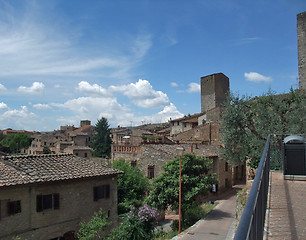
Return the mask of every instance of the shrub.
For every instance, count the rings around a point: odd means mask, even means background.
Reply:
[[[150,240],[154,238],[154,225],[157,219],[157,213],[156,209],[148,207],[146,204],[138,209],[134,208],[129,212],[123,220],[119,227],[113,230],[107,240]]]
[[[186,210],[184,214],[184,218],[183,225],[185,228],[191,226],[199,220],[205,215],[204,210],[199,204],[195,202],[191,207]]]
[[[103,239],[104,231],[110,223],[109,223],[108,219],[104,214],[102,209],[100,209],[100,211],[95,213],[90,221],[86,223],[81,223],[80,225],[80,229],[77,234],[78,239],[81,240],[90,240]]]

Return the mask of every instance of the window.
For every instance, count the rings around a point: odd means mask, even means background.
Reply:
[[[94,196],[94,201],[98,201],[100,199],[106,199],[110,198],[110,185],[100,185],[102,186],[98,186],[93,188]]]
[[[228,172],[228,164],[229,163],[225,162],[225,171]]]
[[[37,199],[36,203],[37,207],[37,212],[40,212],[44,210],[51,209],[59,209],[59,194],[57,193],[53,193],[55,194],[41,195],[37,195]]]
[[[153,179],[154,177],[154,166],[148,166],[148,172],[147,170],[148,174],[149,175],[147,175],[149,179]]]
[[[86,159],[87,157],[87,153],[85,151],[84,156]]]
[[[178,127],[180,124],[178,121],[177,123]]]
[[[132,167],[136,167],[137,163],[136,161],[131,161],[131,165]]]
[[[184,123],[184,127],[186,128],[187,127],[187,123]]]
[[[21,212],[21,202],[20,200],[18,201],[9,201],[8,204],[8,215],[13,215]]]

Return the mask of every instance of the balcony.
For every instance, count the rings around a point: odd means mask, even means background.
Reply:
[[[271,171],[270,168],[270,136],[269,136],[259,165],[257,171],[250,193],[237,230],[234,238],[235,240],[252,239],[256,240],[261,239],[306,239],[306,230],[305,226],[306,218],[306,200],[306,181],[298,181],[305,178],[299,176],[290,178],[286,177],[286,181],[282,171]],[[305,159],[305,152],[304,155],[304,169],[306,168]]]

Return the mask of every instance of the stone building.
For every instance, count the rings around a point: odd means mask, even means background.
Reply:
[[[170,136],[173,136],[182,132],[184,132],[194,128],[199,125],[198,122],[199,117],[200,117],[204,114],[202,113],[199,113],[191,115],[190,114],[181,118],[170,120]]]
[[[173,158],[177,156],[176,149],[179,146],[184,146],[187,152],[192,152],[198,156],[207,157],[213,159],[213,167],[212,171],[216,173],[219,183],[219,190],[221,191],[246,178],[245,177],[244,165],[237,168],[233,168],[226,163],[221,157],[219,152],[221,147],[220,134],[220,122],[223,110],[223,104],[229,91],[229,78],[222,73],[209,75],[201,78],[201,113],[194,114],[185,116],[181,118],[170,120],[170,140],[168,141],[155,142],[145,141],[140,142],[132,141],[127,141],[127,139],[132,139],[132,136],[124,140],[124,136],[133,135],[131,130],[129,134],[127,130],[119,129],[112,145],[112,156],[111,160],[125,159],[133,166],[137,165],[140,169],[149,179],[159,176],[163,170],[162,166]]]
[[[301,13],[297,14],[297,28],[298,48],[298,61],[299,79],[299,88],[302,89],[306,90],[306,11]]]
[[[113,149],[112,154],[112,160],[124,159],[129,162],[133,166],[137,165],[144,174],[150,179],[154,178],[160,175],[163,171],[163,165],[172,159],[178,156],[177,149],[178,145],[158,144],[143,144],[139,146],[120,148]],[[192,152],[196,155],[199,156],[210,158],[213,160],[212,172],[216,173],[219,184],[219,190],[222,191],[227,188],[232,186],[232,171],[226,162],[220,159],[219,147],[214,145],[194,144],[179,144],[185,149],[185,153]]]
[[[56,155],[34,155],[2,157],[0,163],[0,239],[9,240],[18,235],[23,239],[38,239],[42,240],[55,239],[73,239],[81,221],[87,221],[92,217],[93,213],[102,208],[109,218],[113,226],[118,225],[117,206],[117,175],[123,172],[114,169],[108,168],[85,159],[77,157],[71,154],[60,154]]]
[[[61,126],[59,130],[55,130],[50,132],[40,133],[38,132],[32,135],[33,139],[31,146],[27,149],[25,153],[30,154],[42,154],[44,147],[48,147],[52,152],[57,153],[62,153],[66,152],[65,148],[73,146],[83,147],[90,148],[92,147],[93,137],[95,132],[94,130],[94,126],[90,125],[90,120],[84,120],[80,123],[81,127],[77,128],[73,126]]]
[[[82,157],[85,158],[91,158],[93,154],[93,149],[89,147],[83,146],[70,146],[64,149],[65,154],[66,153],[70,153],[76,156]]]

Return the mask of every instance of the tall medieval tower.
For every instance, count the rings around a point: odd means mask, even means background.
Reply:
[[[298,48],[298,61],[299,79],[299,89],[303,89],[306,90],[306,11],[301,13],[297,14],[297,28]]]
[[[207,113],[207,111],[212,109],[216,107],[221,107],[225,100],[226,100],[226,96],[229,91],[229,78],[222,73],[218,73],[216,74],[209,75],[207,76],[201,77],[201,112],[203,113]]]

